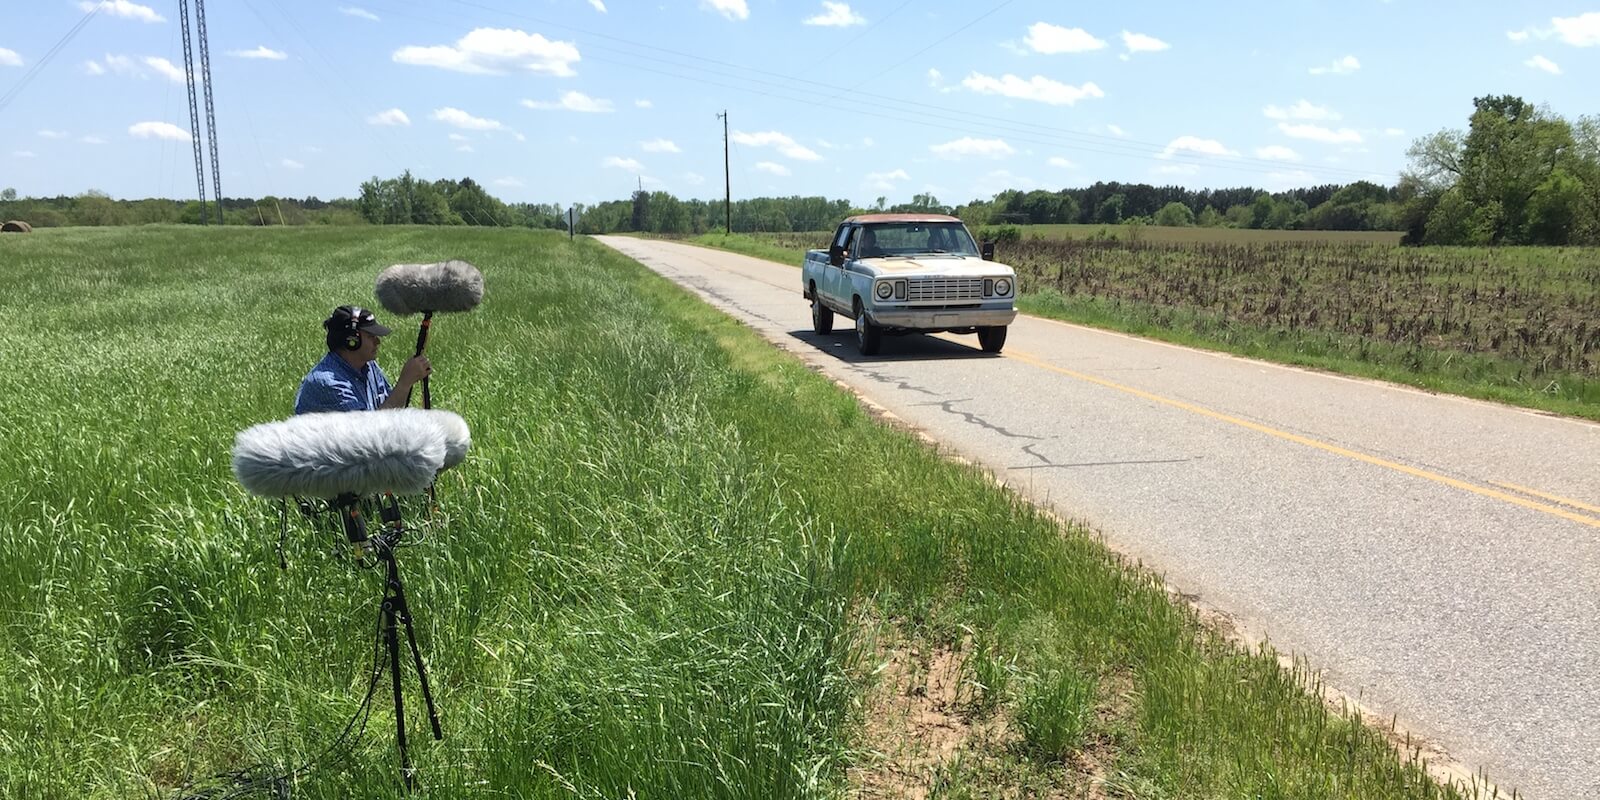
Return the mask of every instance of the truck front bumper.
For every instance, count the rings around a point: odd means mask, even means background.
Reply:
[[[991,309],[914,309],[888,308],[871,310],[867,313],[874,323],[884,327],[931,331],[1008,325],[1018,316],[1015,308]]]

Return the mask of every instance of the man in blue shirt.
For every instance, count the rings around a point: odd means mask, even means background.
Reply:
[[[323,322],[329,352],[304,378],[296,397],[294,414],[334,411],[351,411],[402,408],[409,403],[410,390],[415,383],[431,373],[431,365],[425,356],[416,356],[407,361],[402,369],[398,383],[392,388],[376,360],[382,338],[392,331],[378,322],[370,310],[352,306],[340,306]]]

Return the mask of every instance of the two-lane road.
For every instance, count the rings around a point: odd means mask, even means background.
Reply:
[[[813,335],[796,268],[681,244],[604,236],[604,242],[691,290],[1040,502],[1102,530],[1109,545],[1162,573],[1173,586],[1232,616],[1245,631],[1310,661],[1334,687],[1446,748],[1453,757],[1536,800],[1600,799],[1600,425],[1188,349],[1036,318],[1019,317],[1001,357],[982,354],[974,336],[889,338],[880,357],[859,357],[847,326],[832,336]]]

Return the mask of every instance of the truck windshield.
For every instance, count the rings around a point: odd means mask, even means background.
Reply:
[[[871,258],[933,254],[950,254],[977,257],[978,252],[970,234],[961,223],[936,223],[881,223],[867,226],[862,237],[861,258]]]

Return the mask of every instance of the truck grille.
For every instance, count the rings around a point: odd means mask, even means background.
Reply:
[[[980,301],[984,298],[982,278],[924,278],[908,280],[907,301],[912,302]]]

